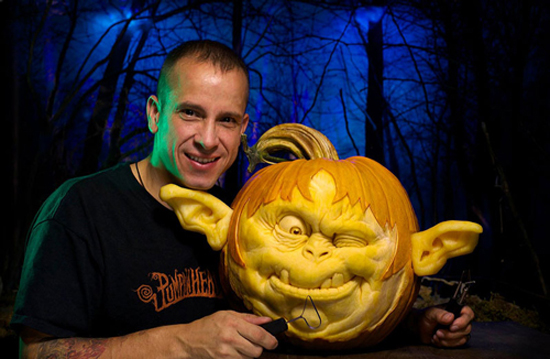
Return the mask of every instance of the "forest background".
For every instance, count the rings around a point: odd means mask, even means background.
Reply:
[[[407,189],[423,230],[446,219],[472,220],[485,228],[474,254],[451,260],[439,274],[442,279],[456,279],[464,269],[470,269],[476,281],[475,292],[485,297],[497,293],[548,316],[549,251],[548,236],[550,165],[550,53],[549,2],[542,0],[475,0],[283,1],[265,0],[227,1],[123,0],[25,0],[0,2],[3,31],[2,37],[5,133],[6,196],[0,247],[0,275],[3,293],[16,293],[24,250],[26,232],[41,203],[63,181],[126,161],[136,161],[146,156],[152,144],[144,113],[146,97],[155,92],[157,74],[168,51],[184,40],[205,38],[221,41],[242,55],[250,69],[251,89],[248,111],[252,120],[247,133],[250,145],[271,126],[286,122],[302,123],[323,132],[334,144],[341,158],[357,155],[370,157],[389,167]],[[242,154],[224,178],[223,186],[234,192],[248,179],[246,158]]]

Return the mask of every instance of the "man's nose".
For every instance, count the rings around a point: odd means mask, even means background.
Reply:
[[[216,125],[214,121],[209,121],[207,120],[202,122],[201,126],[199,126],[197,133],[195,136],[195,142],[203,149],[208,151],[216,148],[218,144],[219,140]]]

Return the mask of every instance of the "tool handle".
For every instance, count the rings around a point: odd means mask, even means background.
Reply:
[[[451,298],[444,308],[446,311],[451,312],[454,316],[454,317],[453,321],[461,315],[461,311],[464,306],[464,305],[458,303],[458,302],[455,298]],[[439,325],[436,327],[436,331],[439,329],[449,329],[450,325]]]
[[[459,304],[457,300],[453,298],[446,304],[445,309],[447,311],[453,313],[455,318],[454,319],[458,318],[460,316],[462,308],[465,307],[461,304]]]
[[[279,319],[260,325],[263,328],[273,335],[276,335],[285,331],[289,328],[288,327],[286,320],[283,318],[279,318]]]

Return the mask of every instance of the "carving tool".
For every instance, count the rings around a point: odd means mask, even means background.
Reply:
[[[321,326],[321,317],[315,305],[311,296],[307,296],[304,305],[301,315],[288,321],[284,318],[280,318],[267,323],[262,325],[261,326],[273,335],[276,335],[288,330],[288,324],[300,319],[304,320],[306,324],[310,329],[315,330]],[[304,316],[307,307],[308,299],[311,304],[315,312],[318,316],[319,324],[313,327]]]
[[[444,309],[449,312],[453,313],[455,319],[461,315],[461,311],[464,306],[464,301],[471,287],[475,282],[471,280],[470,270],[467,270],[462,273],[461,279],[457,286],[452,298],[447,302]],[[439,326],[435,329],[448,329],[450,326]]]

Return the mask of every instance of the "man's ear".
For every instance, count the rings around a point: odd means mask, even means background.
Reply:
[[[156,96],[152,95],[148,98],[146,105],[146,111],[148,122],[148,127],[151,133],[154,134],[158,131],[158,124],[161,108],[160,102]]]
[[[245,113],[243,117],[243,118],[241,126],[241,134],[244,134],[249,123],[249,115]]]
[[[445,221],[427,230],[420,232],[411,235],[412,249],[412,261],[415,273],[419,276],[433,275],[439,271],[445,264],[448,258],[464,255],[472,252],[478,243],[479,234],[482,233],[482,227],[478,224],[472,222],[460,221]]]
[[[161,187],[160,194],[161,199],[169,204],[174,210],[181,224],[184,229],[204,234],[211,248],[217,251],[221,250],[226,243],[230,220],[233,210],[222,201],[208,193],[196,190],[185,189],[173,184]]]

